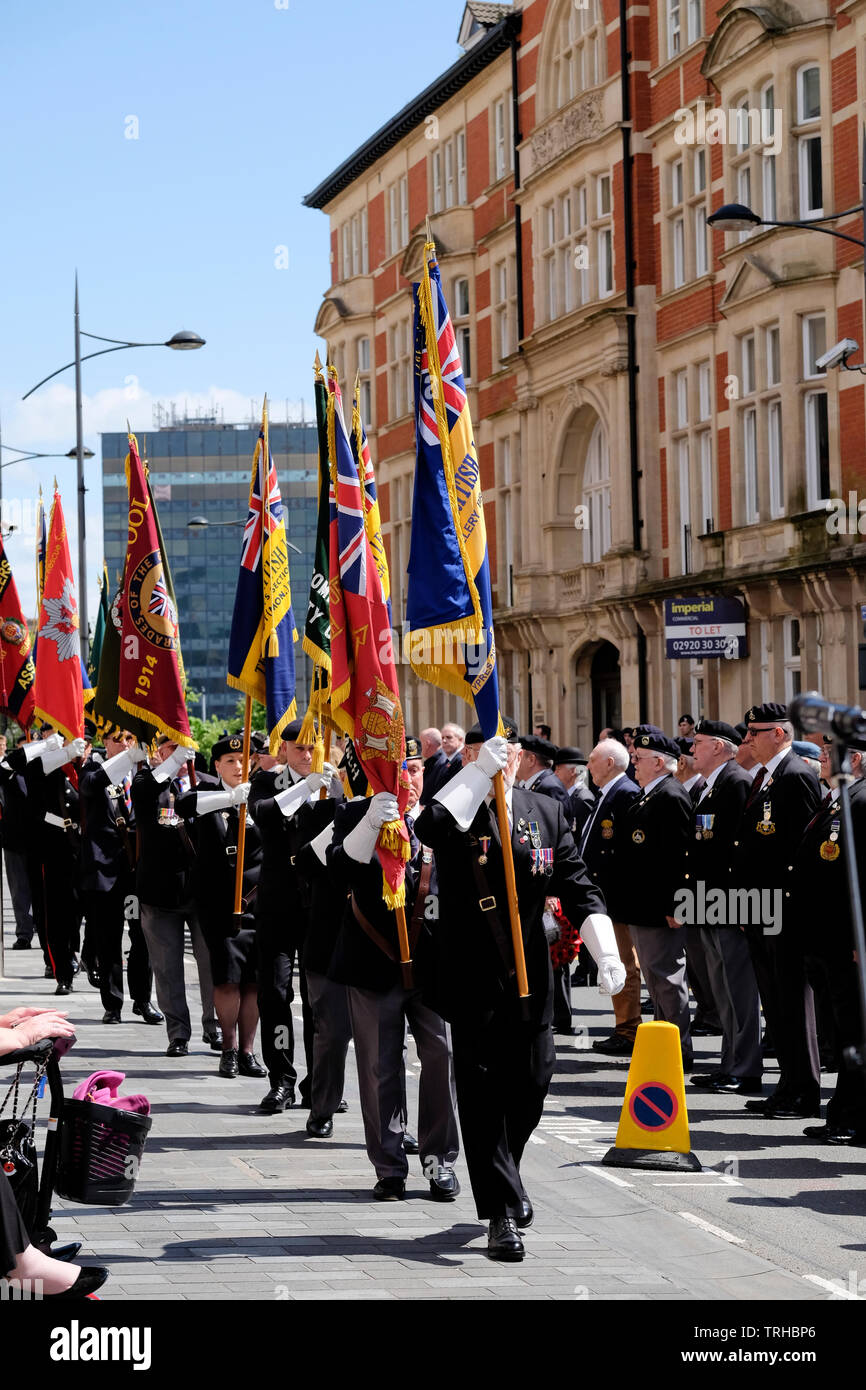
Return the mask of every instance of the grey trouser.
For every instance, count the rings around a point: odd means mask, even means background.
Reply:
[[[761,1077],[763,1069],[761,1038],[759,995],[753,964],[745,934],[737,927],[721,927],[688,928],[690,932],[700,930],[703,937],[710,983],[722,1023],[723,1035],[720,1069],[724,1074],[739,1077]]]
[[[346,1057],[352,1030],[346,986],[307,969],[305,973],[307,993],[314,1026],[310,1105],[311,1115],[320,1118],[332,1118],[343,1098]]]
[[[197,968],[202,1010],[202,1027],[205,1032],[218,1026],[213,1003],[213,987],[209,952],[197,918],[190,904],[173,910],[141,903],[141,926],[147,945],[159,1007],[165,1016],[169,1041],[189,1040],[191,1036],[191,1022],[186,996],[184,973],[184,923],[188,925]]]
[[[3,854],[16,923],[16,938],[29,943],[33,938],[35,926],[32,914],[31,892],[26,855],[22,852],[5,849]]]
[[[691,1066],[693,1055],[690,1027],[689,999],[686,978],[685,934],[688,928],[647,927],[630,924],[630,931],[654,1009],[656,1020],[672,1023],[680,1029],[683,1064]]]
[[[406,1023],[412,1029],[421,1063],[418,1130],[419,1153],[423,1171],[434,1177],[438,1167],[454,1165],[459,1150],[455,1087],[448,1026],[443,1019],[421,1003],[418,991],[407,993],[400,983],[384,994],[349,986],[348,993],[367,1152],[378,1178],[389,1177],[407,1178],[408,1163],[403,1147],[403,1135],[407,1125],[405,1073]]]
[[[712,987],[706,958],[704,929],[700,927],[688,927],[685,931],[685,943],[687,967],[687,984],[696,1001],[697,1007],[694,1021],[695,1025],[721,1028],[721,1020],[716,999]]]

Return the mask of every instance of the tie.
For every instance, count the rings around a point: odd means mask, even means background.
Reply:
[[[691,789],[690,794],[693,806],[697,805],[707,785],[705,780],[701,778],[700,782],[695,784]]]
[[[803,834],[805,835],[818,821],[822,816],[835,797],[836,793],[832,789],[827,792],[816,813],[806,826]]]
[[[768,769],[762,765],[758,770],[755,776],[750,793],[745,804],[747,809],[754,801],[759,792],[768,773]]]
[[[598,793],[592,811],[587,821],[582,834],[579,847],[579,854],[583,858],[585,848],[600,805],[602,801],[602,797]]]
[[[130,791],[131,785],[131,777],[127,774],[123,779],[122,784],[123,796],[128,816],[132,810],[131,795]]]

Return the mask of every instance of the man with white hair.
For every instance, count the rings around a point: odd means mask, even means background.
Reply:
[[[417,820],[416,833],[435,853],[439,885],[438,920],[430,930],[434,967],[430,977],[431,1005],[451,1022],[457,1098],[466,1160],[479,1218],[489,1222],[487,1255],[495,1260],[520,1261],[525,1256],[520,1231],[531,1224],[534,1214],[520,1176],[520,1160],[540,1117],[556,1060],[552,1032],[552,978],[550,954],[543,920],[547,898],[554,895],[596,959],[602,992],[617,993],[625,979],[603,898],[588,877],[560,808],[554,799],[514,786],[520,748],[514,721],[503,719],[507,736],[484,739],[480,728],[469,733],[478,743],[478,758],[467,762]],[[501,839],[493,796],[493,778],[501,771],[505,785],[530,998],[522,1005],[518,997]]]
[[[424,786],[421,799],[424,804],[431,800],[436,780],[444,768],[447,761],[446,756],[442,748],[442,738],[440,729],[432,726],[421,731],[420,738],[421,756],[424,762]]]
[[[641,1021],[640,984],[640,967],[622,902],[623,875],[621,865],[623,846],[622,820],[627,808],[639,795],[639,789],[627,774],[629,755],[624,745],[611,738],[601,740],[589,754],[588,767],[599,794],[593,810],[578,839],[579,851],[593,880],[603,893],[612,922],[618,951],[626,973],[624,988],[612,1000],[615,1023],[614,1031],[606,1038],[594,1040],[593,1051],[612,1056],[629,1056],[633,1048],[637,1029]]]
[[[657,726],[641,725],[634,730],[632,757],[642,794],[626,808],[623,827],[623,907],[657,1019],[677,1025],[680,1031],[684,1071],[693,1069],[684,933],[674,917],[677,890],[682,886],[686,851],[691,830],[691,799],[675,776],[680,749]]]
[[[463,764],[462,755],[465,739],[465,729],[453,722],[443,724],[441,731],[441,748],[444,760],[435,770],[429,779],[425,779],[423,800],[425,805],[429,805],[436,793],[461,770]]]
[[[709,984],[722,1024],[722,1046],[719,1067],[708,1073],[692,1077],[692,1084],[702,1089],[737,1094],[760,1094],[763,1065],[761,1047],[759,996],[747,941],[739,923],[729,921],[727,912],[718,913],[716,907],[707,912],[706,903],[713,903],[721,889],[724,901],[728,901],[729,867],[738,828],[753,779],[735,760],[741,740],[735,728],[724,722],[702,719],[696,727],[693,746],[696,767],[705,783],[693,811],[693,832],[688,847],[685,886],[693,891],[695,903],[705,904],[701,916],[685,928],[690,970],[693,956],[692,941],[701,941]],[[712,926],[704,920],[708,914],[713,918]]]

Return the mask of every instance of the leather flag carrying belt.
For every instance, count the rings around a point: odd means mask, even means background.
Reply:
[[[426,899],[428,895],[432,874],[432,854],[430,859],[423,858],[413,913],[409,926],[408,935],[410,954],[414,958],[415,949],[423,924]],[[398,965],[402,965],[399,955],[387,940],[367,918],[359,907],[355,894],[351,894],[352,911],[359,925],[371,941],[393,962]]]
[[[490,891],[490,885],[472,845],[469,856],[476,887],[479,893],[478,905],[485,916],[509,979],[515,976],[513,951],[509,938],[504,929],[497,910],[496,898]]]
[[[47,811],[44,815],[44,823],[63,830],[78,832],[80,828],[78,824],[69,818],[65,818]]]

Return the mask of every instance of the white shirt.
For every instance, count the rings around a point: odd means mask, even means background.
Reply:
[[[528,778],[523,780],[521,783],[522,788],[528,790],[532,787],[535,782],[545,769],[539,769]]]
[[[641,789],[643,797],[645,796],[662,781],[671,774],[664,772],[654,779],[651,782]]]
[[[767,768],[769,776],[765,781],[767,781],[773,776],[775,771],[783,760],[791,751],[790,745],[783,749],[765,764]]]
[[[699,805],[710,791],[723,767],[727,766],[727,762],[720,763],[707,777],[705,785],[701,793],[697,804]],[[728,761],[732,761],[730,758]]]
[[[627,773],[623,771],[615,775],[600,789],[600,793],[580,837],[579,848],[582,853],[586,845],[593,825],[603,801],[609,790],[625,777]]]
[[[697,773],[682,784],[685,790],[688,792],[702,779],[702,775]]]

